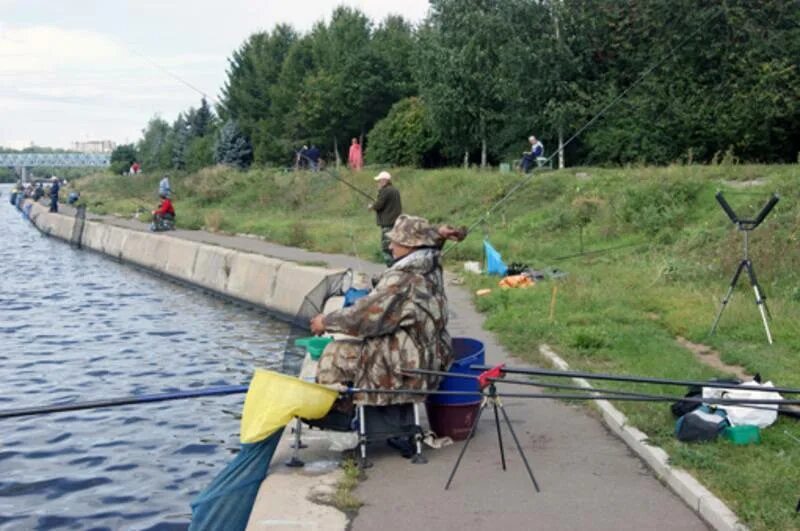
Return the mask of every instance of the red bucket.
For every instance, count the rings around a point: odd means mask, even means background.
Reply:
[[[426,402],[426,409],[430,426],[433,431],[440,437],[449,437],[455,440],[463,440],[467,438],[474,423],[480,407],[481,400],[475,402],[466,404],[438,404],[430,402]]]

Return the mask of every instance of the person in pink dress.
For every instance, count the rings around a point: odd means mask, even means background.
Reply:
[[[361,146],[357,138],[352,138],[351,145],[349,151],[348,161],[348,165],[352,170],[356,171],[360,171],[363,166],[363,159]]]

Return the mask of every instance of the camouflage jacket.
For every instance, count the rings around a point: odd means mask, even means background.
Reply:
[[[436,390],[441,377],[401,374],[402,369],[417,368],[444,371],[448,369],[453,359],[451,339],[447,331],[448,310],[438,249],[423,248],[414,251],[396,263],[383,274],[374,290],[351,307],[339,310],[325,316],[325,323],[327,331],[343,333],[361,338],[359,356],[353,382],[357,388]],[[356,401],[370,405],[385,405],[423,401],[425,395],[395,394],[376,394],[357,396]]]

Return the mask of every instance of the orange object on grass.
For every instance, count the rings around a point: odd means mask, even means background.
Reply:
[[[535,282],[531,278],[526,275],[521,274],[519,275],[510,275],[505,277],[499,281],[498,285],[502,288],[524,288],[534,286]]]

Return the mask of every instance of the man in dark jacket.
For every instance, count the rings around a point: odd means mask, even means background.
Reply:
[[[59,179],[53,175],[52,180],[52,184],[50,188],[49,193],[51,201],[49,211],[52,212],[58,212],[58,196],[60,189]]]
[[[368,206],[375,211],[377,224],[381,229],[381,247],[384,260],[387,266],[391,266],[394,260],[390,251],[389,246],[390,241],[387,234],[393,227],[396,220],[402,211],[402,205],[399,191],[392,184],[390,172],[383,171],[373,179],[379,183],[379,191],[377,199],[374,203]]]

